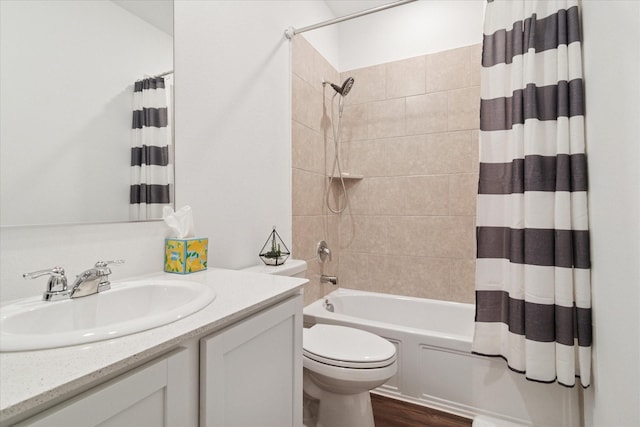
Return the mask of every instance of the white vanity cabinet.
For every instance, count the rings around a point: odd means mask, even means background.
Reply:
[[[192,375],[185,375],[185,367],[189,367],[189,350],[180,348],[169,354],[130,371],[24,421],[17,426],[47,427],[56,426],[87,426],[115,427],[134,426],[138,427],[151,426],[188,426],[197,425],[197,414],[193,414],[192,406],[186,396],[193,395]]]
[[[237,426],[284,427],[302,426],[302,294],[297,293],[216,331],[190,337],[170,352],[24,420],[16,426],[58,427],[64,426],[137,427],[230,427]]]
[[[297,295],[217,333],[201,339],[200,346],[201,381],[200,386],[200,427],[244,427],[248,426],[277,427],[302,426],[302,295]]]

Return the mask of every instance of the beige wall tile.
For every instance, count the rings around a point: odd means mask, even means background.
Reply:
[[[471,79],[470,58],[470,53],[468,48],[460,48],[432,54],[426,56],[426,88],[427,92],[436,92],[454,89],[464,88],[470,86]]]
[[[454,90],[448,92],[448,127],[449,131],[479,129],[479,124],[480,91],[479,87],[471,87],[462,89]]]
[[[406,295],[405,264],[404,266],[403,257],[399,256],[388,255],[370,254],[368,258],[368,265],[369,279],[368,290],[375,292],[379,292],[398,295]]]
[[[406,134],[409,135],[434,133],[447,131],[448,121],[448,97],[446,92],[406,97]]]
[[[342,72],[340,81],[335,83],[341,85],[344,80],[349,77],[354,77],[354,85],[351,90],[346,99],[350,103],[364,103],[386,99],[386,92],[385,87],[386,83],[385,72],[385,66],[383,64],[369,67]]]
[[[323,137],[324,159],[324,172],[325,176],[330,176],[334,170],[335,154],[335,141],[331,138]],[[336,165],[335,174],[339,173]],[[344,166],[344,162],[342,165]]]
[[[429,154],[426,150],[426,135],[418,135],[399,138],[380,140],[383,145],[382,157],[380,160],[381,165],[378,168],[378,175],[383,176],[399,176],[424,175],[428,173],[426,166]]]
[[[325,177],[320,174],[313,173],[299,169],[292,169],[292,211],[293,215],[320,215],[323,213],[324,199],[324,193]]]
[[[309,83],[306,82],[296,75],[292,75],[292,119],[297,122],[317,131],[321,131],[322,116],[322,104],[320,96],[321,92],[314,90]]]
[[[477,128],[476,130],[472,130],[471,135],[471,151],[472,157],[471,155],[472,166],[471,171],[475,173],[479,173],[479,131]]]
[[[384,146],[385,142],[381,140],[370,141],[370,140],[364,141],[357,141],[349,143],[347,147],[347,152],[345,157],[348,158],[350,172],[364,175],[365,177],[380,176],[381,174],[380,169],[385,165],[384,156]]]
[[[293,43],[292,47],[293,51],[292,56],[292,69],[293,73],[308,83],[312,83],[315,77],[314,64],[314,57],[316,53],[315,49],[311,45],[304,37],[294,37],[292,43]]]
[[[421,55],[420,57],[410,58],[385,64],[386,70],[386,98],[389,99],[417,95],[425,93],[426,57]]]
[[[340,247],[341,255],[347,252],[375,253],[384,254],[389,253],[389,218],[382,216],[376,216],[342,215],[340,223]]]
[[[449,210],[448,205],[448,195],[449,185],[447,176],[414,176],[410,177],[394,177],[372,178],[367,180],[369,184],[368,211],[369,215],[388,215],[392,216],[407,215],[447,215]]]
[[[325,81],[336,82],[340,80],[340,73],[316,50],[314,50],[314,68],[315,72],[314,76],[314,80],[310,82],[312,85],[316,85],[318,88],[322,88],[322,82]],[[329,88],[325,87],[327,90],[327,94]]]
[[[429,173],[438,174],[466,173],[471,171],[471,132],[449,132],[439,134],[427,135],[426,142],[428,154],[427,157],[427,169]]]
[[[370,285],[368,260],[369,254],[345,252],[341,253],[338,278],[338,283],[340,287],[362,290],[368,290]]]
[[[393,217],[388,226],[389,246],[391,253],[409,256],[416,256],[461,259],[472,259],[475,255],[475,232],[473,218],[464,216],[433,216],[417,217],[403,216],[401,217]]]
[[[345,187],[343,188],[341,180],[338,178],[334,178],[330,183],[331,184],[328,188],[329,190],[329,194],[325,196],[325,207],[327,202],[333,211],[343,211],[348,209],[348,199],[349,193],[345,194],[346,186],[346,181],[345,183]],[[327,206],[327,214],[334,214],[333,212],[329,211]],[[327,181],[327,186],[329,183],[329,179]]]
[[[349,171],[356,174],[361,174],[367,177],[398,176],[422,174],[426,173],[424,155],[420,148],[425,146],[426,136],[420,136],[389,138],[384,138],[376,140],[357,141],[349,143],[344,158],[348,159]]]
[[[476,260],[464,260],[452,260],[451,265],[451,282],[447,299],[449,300],[470,303],[475,303],[475,278]]]
[[[399,191],[406,193],[405,204],[403,208],[404,215],[428,216],[435,215],[447,215],[449,210],[449,203],[448,196],[449,184],[448,176],[415,176],[403,178],[405,181]]]
[[[427,82],[427,92],[439,92],[454,89],[460,89],[471,85],[471,76],[470,53],[468,48],[464,47],[462,48],[449,50],[431,54],[426,56],[427,70],[426,76]]]
[[[446,288],[450,282],[450,268],[451,260],[447,259],[423,257],[404,257],[405,281],[405,289],[406,294],[417,297],[437,299],[446,299],[441,297],[441,290]]]
[[[480,43],[468,47],[470,58],[471,75],[470,86],[480,86],[480,80],[482,65],[482,44]]]
[[[293,120],[292,125],[292,167],[320,174],[324,172],[324,146],[321,134]]]
[[[449,215],[467,215],[472,216],[476,214],[476,198],[478,186],[478,174],[458,174],[449,176],[449,192],[450,208]]]
[[[347,214],[361,215],[365,215],[369,213],[368,207],[369,193],[368,186],[369,188],[369,179],[363,179],[361,180],[345,180],[345,186],[347,190],[349,204],[348,207]]]
[[[349,104],[344,105],[343,116],[341,122],[341,140],[345,142],[363,140],[367,139],[367,125],[368,121],[367,116],[367,104]],[[336,129],[337,134],[338,118],[338,102],[336,99],[334,114]]]
[[[318,92],[322,91],[322,81],[338,82],[340,79],[340,73],[302,36],[293,37],[292,69],[293,73],[312,86]]]
[[[325,221],[325,216],[321,215],[293,215],[292,220],[293,240],[292,257],[298,259],[307,260],[315,260],[317,243],[321,240],[327,239],[324,225]]]
[[[373,178],[367,179],[369,185],[368,206],[367,212],[371,215],[402,215],[407,204],[407,195],[403,188],[406,184],[406,177],[382,177],[380,178]]]
[[[407,137],[387,138],[375,140],[353,142],[349,144],[349,163],[353,172],[362,174],[367,177],[425,175],[429,173],[427,166],[430,155],[428,148],[426,135],[416,135]]]
[[[318,263],[308,259],[307,264],[307,272],[306,276],[309,281],[308,283],[304,285],[303,292],[303,303],[305,306],[323,297],[324,295],[324,290],[319,280],[320,276],[320,267]]]
[[[377,101],[369,103],[367,115],[368,119],[367,126],[369,139],[374,139],[405,135],[405,99],[390,99],[392,100]]]

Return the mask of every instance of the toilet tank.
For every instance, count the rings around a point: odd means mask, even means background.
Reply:
[[[294,277],[306,278],[307,265],[306,261],[294,259],[288,259],[284,264],[277,266],[269,266],[264,264],[256,265],[241,270],[244,271],[253,272],[256,273],[271,274]]]

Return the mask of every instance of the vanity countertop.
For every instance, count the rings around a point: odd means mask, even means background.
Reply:
[[[67,347],[34,351],[0,353],[0,424],[39,406],[71,396],[77,391],[126,371],[131,368],[162,354],[188,340],[221,329],[234,322],[299,292],[306,279],[279,276],[220,269],[210,269],[205,271],[183,276],[179,279],[197,281],[212,287],[216,293],[216,299],[203,309],[178,321],[156,328],[112,340]],[[177,278],[175,274],[160,273],[142,278],[159,277]]]

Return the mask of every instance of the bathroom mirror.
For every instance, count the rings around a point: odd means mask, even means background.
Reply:
[[[9,226],[94,223],[130,221],[131,150],[134,82],[144,78],[173,71],[173,0],[29,0],[1,0],[0,5],[0,104],[0,226]],[[167,88],[172,77],[169,73]]]

